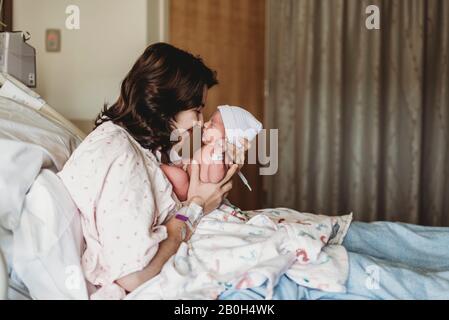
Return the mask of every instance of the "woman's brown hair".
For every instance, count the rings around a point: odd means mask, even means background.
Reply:
[[[95,122],[95,128],[107,121],[111,121],[125,128],[141,146],[152,151],[159,149],[167,152],[175,142],[170,141],[170,135],[173,128],[173,121],[176,114],[182,111],[202,107],[203,101],[204,87],[210,88],[218,83],[215,72],[206,66],[200,58],[166,43],[157,43],[149,46],[139,58],[122,82],[120,95],[117,101],[110,106],[105,105]]]

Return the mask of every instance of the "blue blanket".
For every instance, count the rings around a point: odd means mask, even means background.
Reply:
[[[299,286],[295,282],[284,275],[278,283],[275,290],[274,299],[288,300],[309,299],[315,300],[320,299],[449,299],[449,228],[437,227],[428,227],[399,223],[381,222],[369,223],[353,222],[343,243],[348,252],[349,260],[349,273],[346,293],[331,293]],[[221,295],[219,299],[265,299],[265,286],[242,290],[229,289]]]

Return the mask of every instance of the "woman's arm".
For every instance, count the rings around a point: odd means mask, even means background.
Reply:
[[[191,235],[189,229],[184,222],[175,218],[171,218],[166,224],[168,238],[159,243],[159,247],[157,253],[150,262],[143,270],[129,274],[117,280],[116,283],[129,292],[132,291],[145,282],[159,274],[162,268],[169,258],[176,253],[181,243],[182,242],[189,239]],[[195,163],[191,166],[191,178],[188,195],[189,203],[193,202],[202,207],[204,214],[206,214],[217,208],[223,199],[224,195],[228,193],[232,187],[232,183],[231,179],[238,169],[237,165],[231,166],[223,180],[216,184],[208,183],[202,183],[199,178],[199,164]]]
[[[175,218],[171,218],[166,224],[168,237],[159,244],[159,248],[155,256],[143,270],[133,273],[121,278],[116,281],[119,285],[127,291],[131,292],[139,286],[159,274],[163,266],[173,254],[174,256],[183,240],[182,234],[184,229],[187,235],[188,231],[184,222]]]

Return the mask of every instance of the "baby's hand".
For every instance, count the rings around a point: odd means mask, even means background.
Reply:
[[[250,147],[251,146],[248,140],[244,138],[241,138],[240,141],[243,147],[239,149],[236,145],[229,143],[226,144],[226,164],[231,164],[233,163],[238,164],[240,170],[243,166],[245,161],[245,153]]]

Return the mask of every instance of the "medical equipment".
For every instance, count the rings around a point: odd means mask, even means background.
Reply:
[[[241,180],[247,188],[251,191],[252,191],[252,188],[250,186],[248,181],[244,175],[239,170],[238,175]],[[213,153],[211,157],[213,161],[220,161],[224,159],[223,155],[219,154]],[[229,158],[230,156],[229,152],[228,151],[227,154]]]
[[[22,32],[0,32],[0,72],[7,73],[13,76],[29,87],[36,87],[36,50],[25,41],[29,40],[29,35],[27,32],[27,36]]]
[[[246,187],[251,191],[252,191],[252,189],[249,184],[249,183],[244,175],[239,170],[238,175]]]

